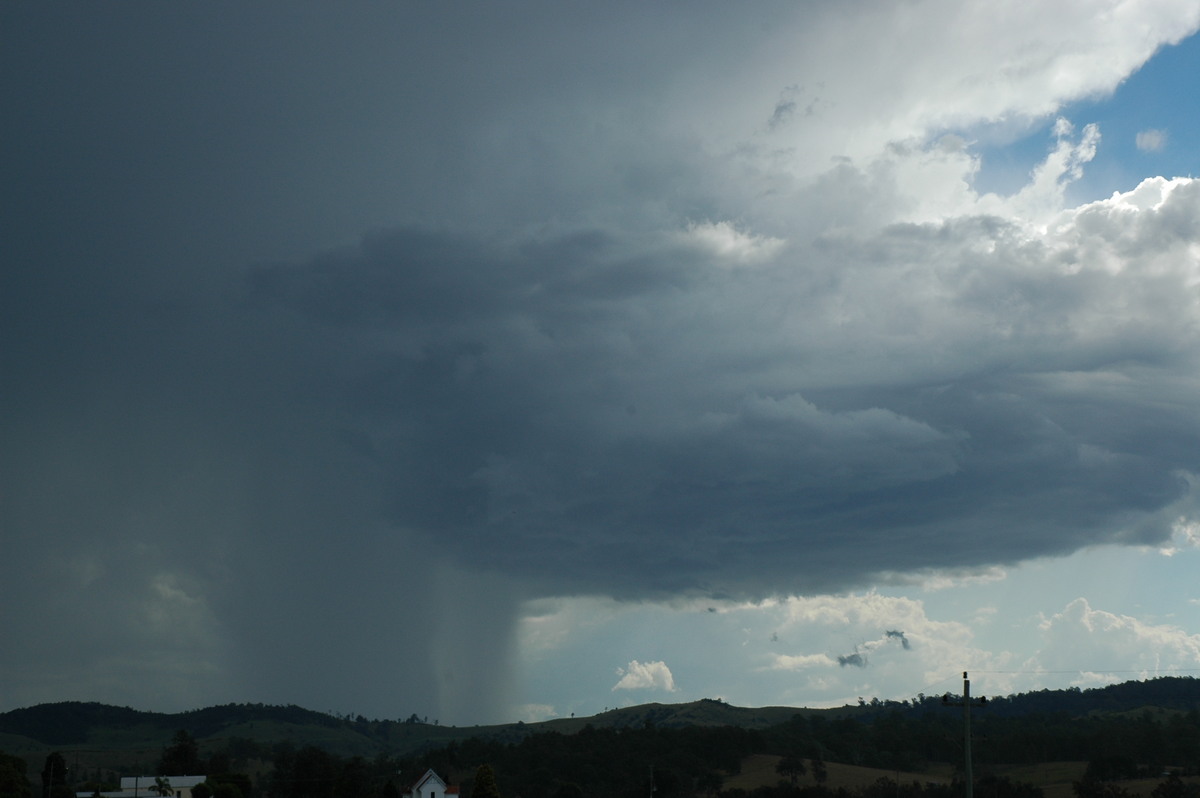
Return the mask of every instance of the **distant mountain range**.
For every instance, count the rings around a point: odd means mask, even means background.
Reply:
[[[823,710],[783,707],[745,708],[710,699],[678,704],[649,704],[611,710],[594,716],[488,726],[454,727],[427,723],[413,715],[407,719],[383,720],[333,715],[297,707],[256,704],[231,704],[172,714],[140,711],[97,703],[69,702],[43,704],[0,713],[0,750],[20,754],[56,749],[73,750],[160,750],[176,731],[185,729],[202,744],[217,746],[237,737],[261,743],[287,741],[300,745],[315,745],[343,754],[409,753],[471,738],[516,741],[538,730],[572,734],[589,725],[595,728],[718,726],[763,729],[782,724],[798,714],[867,719],[886,713],[919,714],[941,707],[941,696],[920,696],[908,701],[867,701],[859,705]],[[1164,677],[1091,689],[1048,690],[1003,697],[989,697],[988,714],[994,717],[1044,713],[1077,717],[1101,713],[1120,713],[1152,709],[1190,712],[1200,707],[1200,680],[1190,677]]]

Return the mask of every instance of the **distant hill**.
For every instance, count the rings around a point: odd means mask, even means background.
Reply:
[[[589,725],[595,728],[639,728],[650,725],[673,729],[691,726],[730,726],[760,730],[785,722],[797,714],[860,715],[870,710],[855,706],[824,711],[785,707],[745,708],[710,699],[678,704],[648,704],[610,710],[594,716],[551,719],[543,722],[463,727],[444,726],[422,722],[414,716],[404,721],[343,718],[299,707],[256,704],[228,704],[174,714],[147,712],[90,702],[64,702],[37,705],[0,714],[0,750],[18,751],[51,748],[160,748],[177,731],[184,728],[199,741],[215,743],[238,737],[261,743],[287,741],[300,745],[316,745],[341,754],[409,753],[472,737],[514,742],[540,730],[571,734]]]
[[[49,748],[78,749],[154,749],[163,747],[175,732],[184,728],[201,743],[219,744],[236,737],[263,743],[290,741],[298,745],[315,745],[337,753],[371,755],[384,750],[406,750],[468,736],[470,732],[416,722],[351,720],[295,706],[277,706],[257,704],[230,704],[178,713],[146,712],[96,703],[60,702],[19,709],[0,714],[0,749],[18,753]]]
[[[578,718],[560,718],[527,725],[533,729],[572,734],[589,725],[595,728],[635,728],[650,725],[666,728],[681,728],[691,726],[732,726],[749,729],[764,729],[786,722],[798,713],[834,717],[865,714],[866,710],[856,707],[818,710],[779,706],[755,708],[740,707],[712,699],[702,699],[694,702],[675,704],[654,703],[610,710],[598,715]]]
[[[424,723],[414,716],[405,721],[339,717],[298,707],[255,704],[231,704],[178,713],[153,713],[96,703],[68,702],[45,704],[0,713],[0,749],[16,753],[51,749],[160,750],[175,732],[184,728],[205,746],[215,747],[237,737],[260,743],[291,742],[297,745],[316,745],[341,755],[409,754],[473,737],[514,743],[536,732],[550,731],[571,735],[590,725],[593,729],[710,727],[729,726],[761,731],[787,722],[796,715],[834,719],[852,718],[866,721],[896,712],[912,716],[940,710],[941,696],[924,696],[908,701],[870,701],[860,705],[824,710],[783,707],[745,708],[710,699],[678,704],[648,704],[607,711],[593,716],[490,726],[456,727]],[[1048,690],[1003,697],[989,697],[988,715],[995,718],[1041,713],[1076,717],[1154,709],[1184,712],[1200,709],[1200,680],[1189,677],[1166,677],[1093,689]]]
[[[1187,711],[1200,707],[1200,678],[1172,676],[1139,681],[1132,681],[1091,689],[1070,688],[1059,690],[1044,690],[1006,696],[988,696],[988,713],[993,716],[1017,716],[1037,713],[1048,714],[1060,713],[1075,717],[1098,713],[1118,713],[1150,708],[1166,710]],[[941,696],[926,697],[925,702],[910,702],[913,709],[941,701]]]

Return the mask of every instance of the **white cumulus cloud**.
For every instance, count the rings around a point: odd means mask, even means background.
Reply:
[[[633,659],[625,668],[619,668],[617,672],[622,677],[611,690],[656,689],[674,693],[677,689],[671,671],[664,661],[656,661],[643,663]]]
[[[1079,671],[1081,684],[1102,684],[1137,677],[1145,678],[1200,666],[1200,634],[1191,634],[1175,625],[1151,623],[1135,617],[1093,608],[1086,598],[1076,598],[1060,612],[1044,618],[1039,625],[1045,644],[1035,657],[1025,665],[1028,669],[1041,668],[1051,671]]]

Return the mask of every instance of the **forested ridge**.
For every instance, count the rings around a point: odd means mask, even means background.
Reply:
[[[396,774],[418,774],[429,768],[463,783],[468,797],[475,769],[490,764],[503,794],[523,798],[600,798],[645,795],[653,778],[654,798],[695,794],[740,798],[723,787],[749,754],[781,757],[779,792],[797,791],[796,774],[809,773],[809,798],[833,793],[814,777],[828,762],[918,773],[934,762],[961,763],[963,755],[963,710],[944,704],[941,696],[919,696],[907,701],[865,701],[843,710],[792,710],[782,722],[763,725],[770,712],[742,710],[711,699],[684,705],[645,705],[596,715],[567,733],[550,724],[517,724],[473,730],[436,726],[414,716],[392,722],[320,713],[295,707],[229,705],[167,716],[79,702],[46,705],[0,714],[0,731],[37,739],[56,747],[96,738],[100,727],[118,725],[172,728],[196,742],[195,773],[257,773],[250,792],[273,798],[340,798],[351,795],[389,797],[402,781]],[[1059,761],[1089,761],[1089,784],[1174,771],[1180,775],[1200,774],[1200,682],[1193,678],[1169,677],[1090,690],[1059,690],[990,698],[972,713],[973,752],[977,778],[990,778],[993,798],[1033,798],[1027,787],[994,779],[988,766]],[[375,744],[369,755],[285,739],[259,739],[227,733],[230,728],[246,729],[265,722],[351,733]],[[421,742],[404,749],[387,743],[405,733]],[[917,788],[925,798],[940,798],[936,784]],[[746,725],[720,722],[719,718],[741,718]],[[166,753],[159,766],[170,767]]]
[[[161,735],[185,727],[198,738],[212,737],[231,727],[264,721],[351,731],[388,749],[397,737],[462,738],[479,734],[512,740],[546,728],[563,729],[563,719],[541,723],[519,723],[470,728],[446,726],[414,714],[398,719],[368,719],[361,714],[320,712],[300,707],[244,703],[223,705],[177,713],[154,713],[90,702],[58,702],[0,712],[0,733],[19,735],[49,745],[76,745],[89,741],[99,730],[144,727]],[[909,720],[933,711],[941,712],[941,695],[919,695],[907,700],[863,700],[859,705],[831,710],[813,710],[777,707],[751,710],[708,699],[679,705],[645,705],[610,711],[576,722],[573,731],[587,722],[596,728],[653,725],[663,727],[702,725],[726,725],[761,728],[779,724],[798,711],[806,716],[851,717],[867,722],[899,712]],[[991,718],[1036,715],[1079,717],[1090,714],[1128,712],[1146,707],[1187,711],[1200,705],[1200,680],[1192,677],[1162,677],[1090,689],[1045,690],[1008,696],[988,696],[988,708],[978,716],[981,722]]]

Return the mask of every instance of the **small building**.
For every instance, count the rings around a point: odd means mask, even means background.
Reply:
[[[458,798],[459,790],[458,785],[449,785],[433,770],[429,768],[403,795],[407,798]]]
[[[117,791],[105,791],[100,793],[101,798],[159,798],[160,794],[158,789],[156,776],[121,777],[120,785],[121,789]],[[192,798],[192,788],[207,780],[207,776],[190,776],[181,776],[161,777],[167,782],[173,798]],[[95,792],[76,792],[76,798],[94,798]]]

